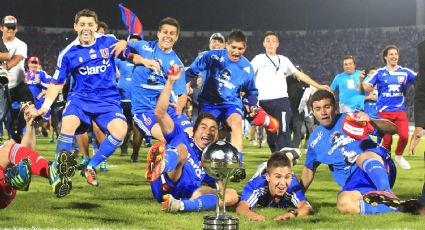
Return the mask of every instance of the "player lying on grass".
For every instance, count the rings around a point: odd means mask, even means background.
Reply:
[[[312,214],[313,210],[303,193],[297,178],[292,172],[292,160],[287,155],[287,151],[283,150],[284,151],[274,152],[267,161],[267,165],[265,174],[260,166],[258,173],[258,177],[252,178],[245,186],[242,192],[240,201],[237,205],[236,212],[246,217],[250,220],[259,221],[264,221],[266,216],[256,213],[253,209],[257,207],[291,208],[290,210],[274,218],[277,221],[281,221]]]
[[[59,154],[58,161],[49,162],[33,150],[36,142],[34,126],[33,125],[33,119],[31,115],[35,110],[34,105],[25,105],[22,110],[26,121],[26,130],[20,145],[12,140],[7,141],[2,145],[0,145],[0,208],[6,208],[12,202],[16,195],[16,190],[28,191],[31,180],[31,176],[34,174],[48,179],[53,189],[54,194],[59,198],[63,197],[70,193],[72,186],[70,177],[74,175],[77,163],[74,158],[69,152],[61,151]]]
[[[167,142],[167,146],[161,143],[155,144],[148,153],[147,179],[151,182],[151,187],[153,195],[158,202],[162,202],[162,209],[167,212],[190,211],[210,210],[215,208],[217,202],[215,185],[216,181],[207,175],[204,170],[200,165],[200,159],[202,151],[211,143],[217,140],[218,134],[218,124],[217,120],[213,115],[206,113],[199,116],[194,125],[193,137],[190,137],[179,125],[175,125],[175,123],[167,112],[170,95],[172,91],[174,82],[180,77],[181,69],[175,64],[168,74],[168,78],[158,100],[155,110],[155,116]],[[236,197],[235,200],[226,199],[226,206],[230,206],[236,204],[237,200],[237,192],[233,189],[226,189],[226,197]],[[201,187],[201,183],[207,183],[210,187]],[[223,183],[219,182],[220,188],[223,188]]]
[[[395,181],[396,172],[394,164],[387,150],[377,144],[369,137],[370,133],[377,135],[396,133],[397,127],[391,122],[387,120],[373,120],[365,112],[336,114],[336,104],[334,95],[330,91],[320,90],[312,95],[309,104],[314,116],[320,124],[313,132],[308,141],[308,148],[304,167],[301,178],[303,187],[306,191],[313,180],[316,169],[321,163],[328,164],[334,179],[342,189],[337,198],[337,208],[340,212],[347,213],[374,214],[390,212],[406,211],[400,204],[400,199],[390,190]]]

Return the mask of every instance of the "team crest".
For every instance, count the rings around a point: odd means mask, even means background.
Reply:
[[[398,81],[399,84],[403,84],[405,80],[405,77],[403,76],[399,76],[397,77]]]
[[[103,48],[105,49],[100,49],[101,56],[104,58],[108,58],[109,56],[109,49],[107,48]]]
[[[144,120],[145,125],[149,126],[149,124],[150,126],[152,122],[151,117],[150,119],[149,117]]]

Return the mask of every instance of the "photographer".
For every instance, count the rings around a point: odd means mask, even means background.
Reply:
[[[14,16],[8,15],[2,19],[1,23],[2,37],[2,41],[7,48],[10,59],[7,59],[7,54],[5,60],[1,60],[2,62],[3,76],[5,75],[5,71],[7,71],[7,81],[2,77],[5,94],[2,95],[0,101],[4,101],[5,96],[7,98],[7,102],[5,106],[2,110],[4,114],[10,109],[11,115],[12,129],[13,131],[11,135],[16,142],[20,142],[22,134],[22,130],[25,126],[25,122],[23,117],[19,115],[21,104],[26,102],[33,101],[32,95],[28,88],[28,86],[24,83],[25,75],[24,63],[27,56],[27,45],[22,41],[16,37],[17,30],[17,20]]]

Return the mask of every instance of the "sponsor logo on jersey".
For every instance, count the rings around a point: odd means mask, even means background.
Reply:
[[[100,49],[101,56],[104,58],[108,58],[109,56],[109,49],[107,48],[103,48],[105,49]]]
[[[150,47],[146,45],[143,45],[142,49],[149,52],[153,52],[154,51],[153,48]]]
[[[81,75],[95,75],[106,72],[107,68],[111,66],[110,61],[109,59],[103,59],[102,61],[102,65],[96,66],[84,66],[79,68],[78,71]]]
[[[181,122],[181,126],[184,126],[189,125],[192,123],[189,121],[185,120]]]
[[[313,148],[314,148],[321,139],[323,135],[322,131],[320,131],[317,135],[317,137],[311,142],[310,147]]]
[[[356,140],[352,138],[344,135],[338,131],[337,131],[330,135],[330,140],[332,148],[328,151],[328,155],[332,155],[335,150],[339,148],[349,144],[355,141]]]

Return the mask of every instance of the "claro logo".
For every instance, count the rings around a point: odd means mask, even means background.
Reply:
[[[81,75],[92,75],[99,74],[105,72],[110,65],[110,59],[103,59],[102,61],[102,65],[98,66],[88,66],[80,67],[78,70]]]

